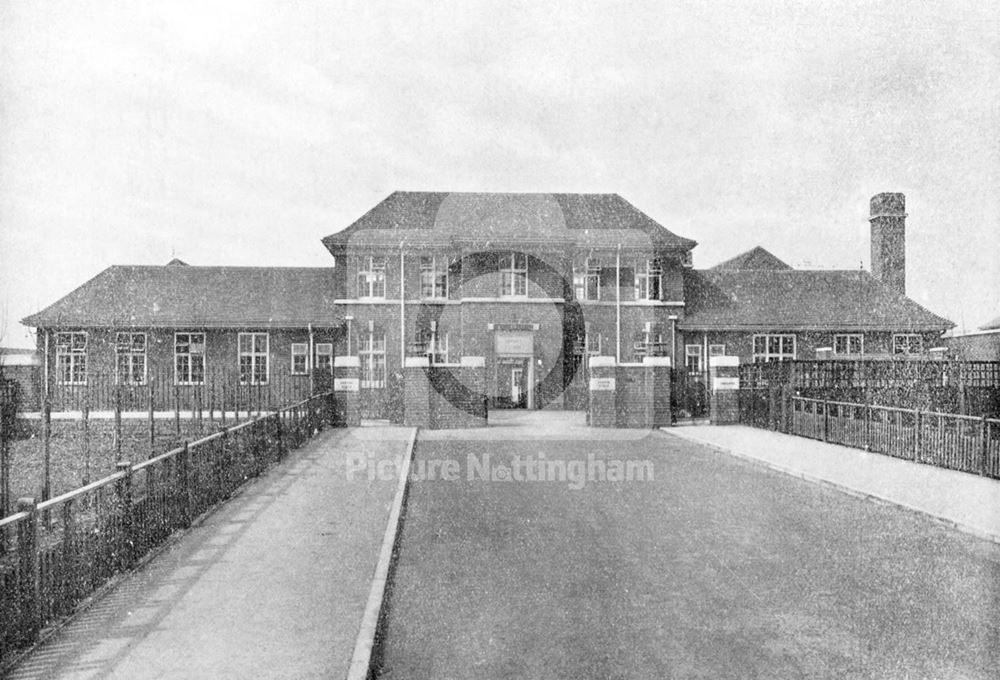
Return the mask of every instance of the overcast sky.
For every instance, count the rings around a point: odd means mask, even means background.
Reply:
[[[759,243],[795,266],[854,268],[869,262],[868,198],[879,191],[903,191],[907,197],[908,293],[920,303],[970,330],[1000,314],[1000,16],[996,1],[978,2],[673,2],[436,2],[428,3],[235,1],[227,2],[11,2],[0,4],[0,295],[8,345],[33,344],[18,320],[60,298],[111,264],[165,264],[174,254],[191,264],[329,265],[319,239],[348,225],[393,190],[617,192],[669,229],[697,241],[695,266],[710,266]]]

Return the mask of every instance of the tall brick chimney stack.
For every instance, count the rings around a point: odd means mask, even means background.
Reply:
[[[905,295],[905,201],[905,195],[901,193],[880,193],[870,198],[871,272],[874,277],[891,288]]]

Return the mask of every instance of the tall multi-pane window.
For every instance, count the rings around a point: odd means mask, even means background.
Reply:
[[[87,378],[87,332],[56,332],[55,336],[56,354],[56,379],[59,384],[86,384]]]
[[[239,333],[238,342],[240,379],[241,384],[268,384],[268,374],[269,338],[267,333]]]
[[[358,343],[359,347],[358,351],[360,374],[360,386],[366,388],[384,388],[386,379],[386,359],[385,352],[386,348],[385,333],[377,328],[372,328],[366,332],[359,333]]]
[[[580,265],[574,266],[574,292],[577,300],[600,300],[600,280],[601,268],[599,262],[591,258],[589,258]]]
[[[685,346],[685,368],[691,372],[700,372],[703,370],[702,357],[703,346],[699,344],[689,344]]]
[[[662,275],[663,271],[661,262],[657,259],[647,259],[637,262],[635,277],[635,300],[661,300]]]
[[[367,256],[362,258],[358,273],[358,296],[364,298],[385,298],[386,256]]]
[[[527,297],[527,256],[523,253],[507,253],[500,258],[501,292],[501,297]]]
[[[796,338],[794,334],[760,334],[753,337],[753,361],[758,362],[781,361],[794,360],[796,355]]]
[[[859,355],[863,353],[863,334],[834,334],[834,354],[843,355]]]
[[[175,333],[174,355],[175,379],[176,384],[203,384],[205,377],[205,333]]]
[[[332,372],[333,362],[333,343],[316,343],[315,348],[316,355],[315,364],[317,370],[328,373]]]
[[[119,384],[130,384],[141,385],[146,383],[146,334],[142,332],[117,332],[115,346],[116,360],[116,379]]]
[[[923,351],[923,346],[922,337],[918,334],[894,334],[892,338],[893,348],[893,354],[900,354],[904,355],[919,354]]]
[[[294,375],[304,375],[308,373],[308,343],[292,343],[291,348],[291,373]]]
[[[448,297],[448,271],[446,259],[433,256],[421,256],[420,261],[420,282],[421,298],[430,299],[443,299]]]

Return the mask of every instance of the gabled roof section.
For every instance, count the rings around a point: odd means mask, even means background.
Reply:
[[[951,322],[930,312],[915,302],[881,283],[865,271],[766,270],[729,270],[717,269],[685,271],[686,316],[679,326],[691,330],[848,330],[943,331],[954,326]]]
[[[691,250],[697,242],[675,235],[616,194],[477,193],[394,192],[347,228],[323,239],[324,245],[332,251],[350,244],[392,246],[424,244],[443,245],[466,242],[487,246],[500,243],[535,243],[574,244],[593,247],[640,247],[648,245],[666,249]]]
[[[757,246],[752,249],[712,267],[713,270],[789,270],[793,268],[761,246]]]
[[[235,267],[169,266],[112,266],[47,308],[22,320],[23,325],[34,327],[180,327],[201,328],[304,327],[310,323],[317,325],[334,323],[334,268]]]

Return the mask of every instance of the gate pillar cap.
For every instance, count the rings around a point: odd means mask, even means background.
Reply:
[[[709,358],[709,367],[738,367],[740,364],[739,357],[735,356],[713,356]]]

